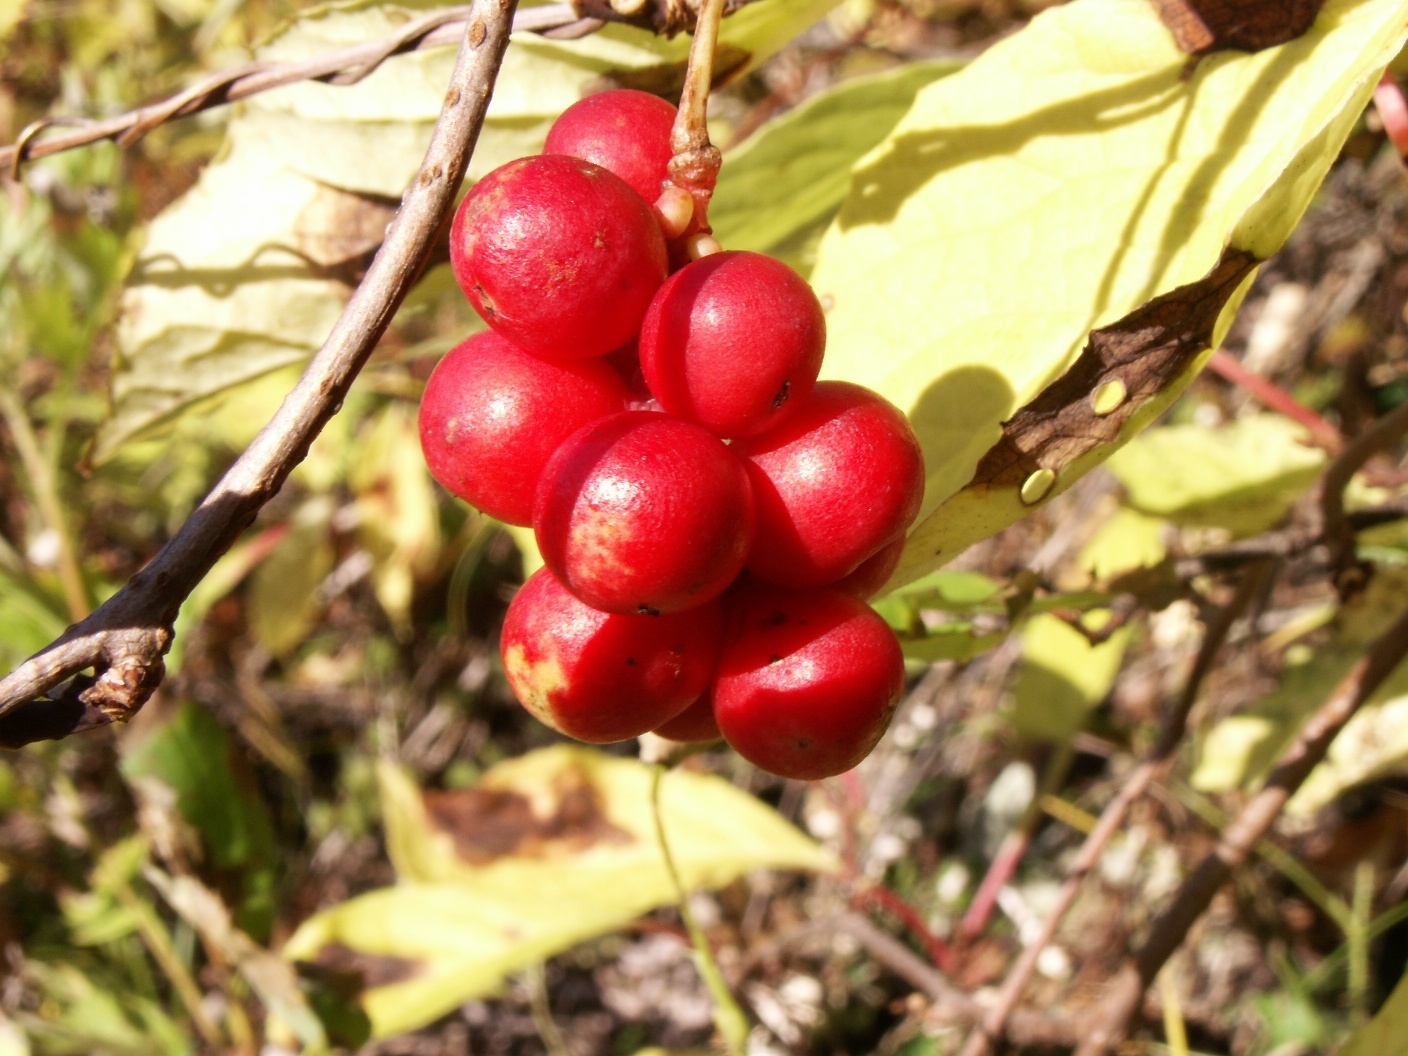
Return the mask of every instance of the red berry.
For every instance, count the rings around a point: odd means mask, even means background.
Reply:
[[[536,495],[533,524],[543,558],[568,589],[592,607],[616,613],[669,613],[699,605],[723,592],[741,570],[753,535],[754,510],[746,470],[730,449],[700,426],[653,411],[627,411],[582,429],[564,442],[546,467]]]
[[[722,736],[714,716],[711,697],[706,694],[675,717],[658,727],[653,732],[660,736],[673,741],[690,743],[717,740]]]
[[[609,353],[604,359],[622,379],[629,394],[630,409],[649,409],[660,410],[658,403],[650,392],[644,381],[640,367],[637,341],[633,341]]]
[[[432,476],[453,493],[489,515],[509,524],[531,525],[535,489],[543,468],[562,441],[584,426],[625,409],[628,394],[622,381],[604,361],[550,362],[525,353],[492,332],[480,332],[451,350],[437,365],[426,386],[418,417],[422,448]]]
[[[830,586],[864,601],[868,601],[886,584],[899,565],[907,539],[902,535],[866,559],[849,574]]]
[[[645,380],[665,411],[700,423],[723,437],[750,437],[776,427],[790,417],[810,393],[821,366],[825,342],[825,320],[819,301],[805,280],[783,262],[759,253],[735,251],[714,254],[692,262],[671,276],[655,295],[641,327],[640,360]]]
[[[606,614],[590,608],[571,595],[546,568],[538,570],[515,596],[506,615],[500,643],[505,673],[515,696],[536,718],[561,733],[589,743],[608,743],[639,736],[678,715],[706,690],[717,659],[722,633],[721,603],[716,602],[673,615],[653,616]]]
[[[918,513],[924,488],[923,458],[916,436],[901,411],[873,391],[844,381],[818,382],[809,400],[784,425],[763,435],[736,443],[733,448],[745,459],[754,488],[758,517],[755,542],[746,567],[761,579],[786,587],[803,588],[835,583],[904,531]]]
[[[578,359],[604,355],[635,337],[649,302],[666,276],[667,256],[663,238],[650,206],[618,177],[584,160],[556,154],[519,159],[493,171],[475,185],[456,212],[451,231],[450,253],[455,275],[472,304],[493,329],[528,352],[554,359]]]
[[[677,108],[661,98],[639,90],[620,89],[593,94],[572,105],[560,115],[549,130],[543,150],[545,154],[571,155],[597,164],[621,178],[648,202],[653,203],[660,193],[673,152],[670,143]]]
[[[887,727],[904,690],[904,659],[897,637],[880,616],[858,599],[828,588],[794,592],[775,588],[749,588],[729,596],[724,645],[711,693],[715,718],[726,740],[739,754],[763,769],[783,777],[814,780],[836,775],[855,766],[869,754]]]

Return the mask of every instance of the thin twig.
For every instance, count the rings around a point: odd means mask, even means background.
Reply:
[[[339,408],[352,383],[421,270],[436,235],[450,211],[482,124],[509,35],[514,0],[479,0],[472,7],[443,107],[421,168],[407,190],[384,243],[329,336],[279,410],[170,541],[138,574],[94,613],[0,681],[0,717],[27,702],[40,701],[59,684],[92,667],[98,678],[60,695],[61,702],[82,704],[89,718],[94,708],[110,721],[125,720],[149,698],[165,672],[162,658],[172,639],[172,625],[182,602],[279,489],[325,424]]]
[[[23,130],[14,144],[0,148],[0,169],[16,178],[21,163],[105,140],[114,140],[129,147],[160,124],[293,83],[312,80],[338,85],[354,84],[395,55],[454,44],[462,35],[473,5],[443,8],[406,23],[394,36],[327,52],[298,62],[252,62],[214,74],[164,100],[101,120],[69,116],[53,116],[40,119]],[[514,17],[513,32],[534,32],[560,39],[573,39],[600,28],[606,21],[623,22],[670,35],[689,26],[694,16],[688,5],[661,0],[657,3],[643,3],[634,13],[622,14],[606,3],[556,3],[525,9]],[[728,0],[726,14],[752,0]],[[50,127],[73,126],[70,130],[41,137]]]
[[[1075,1056],[1099,1056],[1122,1041],[1139,1009],[1144,992],[1210,903],[1219,888],[1245,860],[1272,825],[1286,803],[1326,753],[1337,734],[1408,653],[1408,611],[1403,612],[1375,642],[1308,721],[1275,766],[1262,789],[1252,797],[1222,835],[1217,844],[1181,886],[1172,903],[1157,917],[1145,942],[1118,972],[1104,1001],[1096,1010]]]
[[[1370,458],[1399,440],[1408,430],[1408,403],[1404,403],[1377,420],[1348,444],[1341,454],[1332,461],[1322,476],[1318,486],[1318,538],[1330,548],[1332,568],[1337,587],[1343,590],[1349,585],[1344,580],[1356,567],[1353,530],[1345,515],[1344,506],[1345,491],[1352,478]]]
[[[1220,611],[1208,627],[1177,703],[1168,715],[1154,749],[1122,785],[1115,799],[1106,807],[1094,829],[1088,835],[1069,870],[1053,906],[1036,938],[1027,945],[1008,973],[996,1001],[967,1040],[960,1056],[986,1056],[1004,1032],[1043,950],[1050,943],[1090,871],[1094,868],[1112,837],[1121,828],[1131,806],[1141,798],[1152,781],[1168,766],[1183,738],[1194,703],[1236,619],[1261,592],[1273,566],[1268,562],[1251,566],[1244,572],[1233,597]]]
[[[544,964],[540,962],[529,967],[524,974],[530,995],[530,1014],[548,1056],[570,1056],[570,1052],[553,1017]]]
[[[1375,106],[1385,132],[1401,158],[1408,157],[1408,106],[1402,90],[1391,72],[1386,70],[1375,89],[1373,97]]]
[[[688,897],[667,840],[660,800],[660,793],[666,768],[656,763],[653,769],[651,791],[651,805],[656,835],[663,862],[678,899],[678,910],[692,942],[698,971],[715,1002],[714,1020],[716,1029],[730,1056],[743,1056],[749,1032],[747,1019],[730,992],[716,961],[706,935],[689,908]]]
[[[829,783],[820,786],[836,808],[842,820],[840,835],[843,875],[852,888],[851,903],[856,909],[869,905],[888,911],[919,941],[928,952],[933,965],[943,972],[952,975],[958,971],[958,961],[950,945],[930,929],[920,913],[897,893],[881,882],[873,883],[865,876],[861,865],[857,835],[859,814],[865,807],[867,795],[858,771],[853,769],[843,773],[840,778],[842,794],[838,797]]]

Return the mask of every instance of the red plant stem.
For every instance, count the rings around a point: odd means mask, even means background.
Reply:
[[[1015,826],[1004,838],[986,873],[958,931],[957,939],[961,946],[976,939],[985,929],[1003,887],[1009,883],[1029,848],[1042,818],[1040,806],[1043,796],[1055,793],[1069,770],[1073,756],[1073,749],[1069,741],[1056,747],[1045,766],[1038,788]]]
[[[864,784],[855,768],[841,774],[840,779],[852,821],[863,810],[868,797]]]
[[[883,885],[858,886],[852,900],[853,905],[873,904],[895,916],[924,946],[931,960],[941,971],[950,976],[956,973],[958,966],[957,959],[951,947],[940,937],[931,931],[919,913],[894,891]]]
[[[1402,158],[1408,158],[1408,104],[1400,87],[1391,73],[1386,70],[1373,93],[1373,100],[1387,136]]]
[[[951,947],[928,927],[920,913],[897,893],[883,884],[872,884],[861,875],[857,851],[856,820],[867,799],[865,787],[857,771],[853,769],[844,773],[839,777],[844,795],[837,797],[833,786],[822,785],[841,817],[840,835],[843,875],[853,885],[852,905],[858,907],[868,903],[885,909],[898,919],[923,945],[935,967],[947,974],[953,975],[957,969],[957,959]]]
[[[1244,389],[1255,399],[1268,408],[1289,418],[1305,427],[1310,433],[1312,442],[1331,453],[1337,453],[1344,445],[1343,437],[1335,426],[1280,387],[1247,369],[1240,361],[1223,350],[1214,351],[1207,364],[1207,368],[1227,381]]]
[[[1034,832],[1034,825],[1022,825],[1005,836],[985,875],[959,928],[958,939],[962,945],[970,942],[983,932],[996,906],[999,893],[1012,878],[1030,845]]]

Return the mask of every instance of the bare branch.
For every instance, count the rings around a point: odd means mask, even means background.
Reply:
[[[180,604],[274,495],[325,424],[340,407],[348,389],[422,269],[436,235],[450,211],[481,128],[509,36],[514,0],[480,0],[472,5],[445,101],[422,166],[407,190],[381,249],[325,342],[276,414],[158,555],[90,617],[69,628],[61,638],[0,681],[0,718],[26,702],[40,701],[53,717],[56,703],[76,699],[84,708],[72,717],[81,725],[100,715],[111,721],[124,721],[148,699],[165,672],[162,658],[172,639],[172,626]],[[75,697],[45,698],[44,693],[90,668],[97,674]]]
[[[1225,830],[1215,848],[1183,883],[1171,904],[1159,915],[1142,947],[1119,971],[1103,1004],[1096,1009],[1092,1028],[1084,1033],[1075,1056],[1100,1056],[1123,1039],[1137,1013],[1145,990],[1235,869],[1239,867],[1270,828],[1283,807],[1323,757],[1336,736],[1364,702],[1408,654],[1408,610],[1381,635],[1304,726],[1290,747],[1283,754],[1263,786]]]
[[[0,148],[0,169],[15,178],[23,162],[110,139],[128,148],[162,123],[308,79],[338,85],[355,84],[395,55],[454,44],[462,35],[474,5],[443,8],[407,22],[396,34],[386,39],[335,50],[298,62],[254,62],[215,73],[172,97],[101,121],[63,115],[43,118],[24,129],[14,144]],[[632,8],[618,0],[619,11],[605,1],[585,0],[577,4],[558,3],[529,8],[514,15],[513,32],[534,32],[558,39],[574,39],[595,31],[609,21],[627,23],[670,36],[693,25],[694,9],[682,0],[643,0]],[[726,0],[724,11],[729,14],[751,0]],[[44,132],[59,126],[69,130],[48,135]]]
[[[1123,824],[1130,808],[1171,762],[1187,728],[1188,719],[1202,685],[1235,622],[1263,589],[1274,566],[1268,561],[1246,568],[1234,596],[1208,627],[1178,701],[1165,720],[1157,745],[1124,783],[1113,801],[1107,806],[1070,867],[1054,905],[1037,937],[1028,944],[1009,972],[995,1002],[967,1040],[960,1056],[986,1056],[1003,1035],[1044,948],[1050,943],[1090,871],[1094,868],[1113,835]]]
[[[1352,440],[1339,456],[1330,463],[1320,481],[1318,495],[1318,538],[1329,547],[1335,585],[1342,593],[1353,590],[1365,577],[1358,571],[1353,530],[1344,513],[1344,493],[1353,476],[1371,457],[1395,443],[1408,431],[1408,404],[1403,404],[1374,422],[1370,427]]]

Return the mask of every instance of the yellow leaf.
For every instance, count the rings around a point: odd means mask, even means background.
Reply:
[[[438,556],[440,536],[436,494],[421,451],[414,409],[402,403],[390,403],[378,416],[358,445],[349,482],[356,497],[359,516],[357,529],[358,539],[374,560],[372,582],[380,603],[399,631],[408,633],[411,603],[416,579],[431,570]]]
[[[0,41],[3,41],[18,24],[23,17],[27,0],[0,0]]]
[[[1097,583],[1104,583],[1127,572],[1155,567],[1167,557],[1165,538],[1167,523],[1160,519],[1146,516],[1136,510],[1121,508],[1101,527],[1079,555],[1078,562]]]
[[[306,503],[291,531],[252,573],[248,601],[250,629],[256,640],[274,656],[285,656],[301,645],[317,621],[322,606],[316,590],[333,568],[335,555],[326,524],[332,511],[329,502],[319,499]]]
[[[729,249],[769,252],[807,228],[829,218],[847,194],[850,165],[875,146],[900,119],[921,87],[962,67],[954,61],[906,63],[897,69],[846,81],[814,97],[761,127],[739,147],[727,152],[708,214],[716,237]]]
[[[1240,537],[1259,533],[1279,521],[1318,476],[1325,461],[1324,451],[1306,444],[1306,429],[1276,414],[1257,414],[1215,429],[1194,425],[1165,426],[1148,431],[1112,456],[1108,466],[1124,486],[1132,507],[1183,525],[1224,527]]]
[[[348,958],[373,971],[361,1001],[379,1037],[419,1027],[470,998],[493,992],[508,974],[677,899],[660,855],[650,804],[651,769],[636,760],[617,758],[586,748],[559,745],[494,766],[475,788],[460,792],[422,793],[400,769],[384,763],[380,770],[388,852],[398,873],[398,885],[354,899],[307,920],[285,947],[285,956],[309,961],[323,956],[346,966]],[[768,807],[719,778],[675,770],[662,778],[661,801],[664,825],[685,888],[719,887],[756,868],[835,869],[834,859]]]
[[[1225,331],[1255,264],[1279,247],[1301,215],[1388,62],[1408,35],[1406,0],[1330,0],[1306,35],[1273,49],[1211,54],[1191,67],[1147,0],[1079,0],[1046,12],[956,74],[921,90],[910,113],[854,171],[850,195],[821,244],[813,284],[829,310],[827,374],[874,386],[910,414],[924,446],[928,476],[924,508],[893,584],[914,579],[1063,490],[1169,406]],[[1068,412],[1055,436],[1040,436],[1041,416],[1026,434],[1002,426],[1079,361],[1085,365],[1051,393]],[[1156,341],[1170,376],[1151,379],[1142,341]],[[1003,459],[980,464],[1001,440]],[[1081,356],[1095,330],[1103,335]]]
[[[1405,974],[1373,1019],[1358,1029],[1347,1039],[1339,1051],[1339,1056],[1408,1056],[1408,974]]]
[[[1116,631],[1108,640],[1096,645],[1064,621],[1050,614],[1032,616],[1022,631],[1023,660],[1014,692],[1011,722],[1025,736],[1052,741],[1064,741],[1080,729],[1090,709],[1099,704],[1110,691],[1122,661],[1127,640],[1126,630]],[[1096,612],[1086,616],[1087,625],[1094,629],[1099,626]]]

